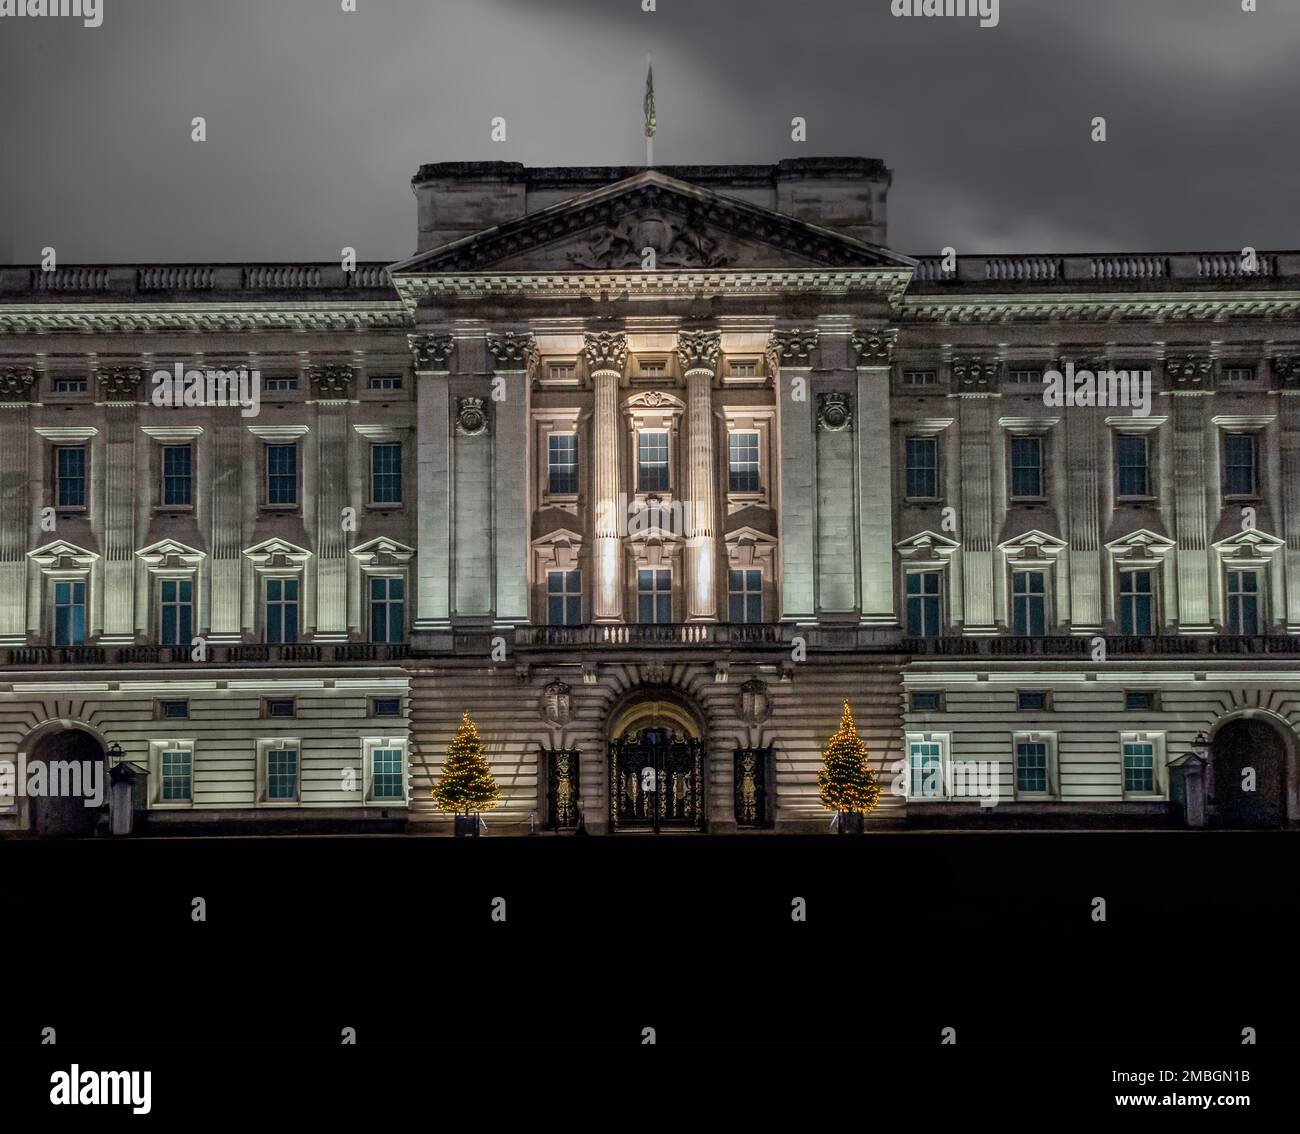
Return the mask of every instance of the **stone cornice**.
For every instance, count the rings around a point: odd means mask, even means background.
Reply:
[[[327,304],[288,302],[281,304],[135,304],[131,303],[25,304],[0,304],[0,334],[65,333],[130,333],[172,331],[248,332],[281,330],[315,332],[336,332],[410,329],[414,323],[405,305],[395,300],[365,304]]]
[[[897,316],[904,323],[996,323],[1019,321],[1105,322],[1122,320],[1173,321],[1218,321],[1235,318],[1266,319],[1294,319],[1300,316],[1300,291],[1238,292],[1087,294],[1070,294],[904,295]]]

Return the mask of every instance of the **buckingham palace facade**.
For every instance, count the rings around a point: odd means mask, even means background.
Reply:
[[[1293,826],[1300,812],[1300,252],[907,257],[888,249],[886,203],[892,173],[875,159],[813,158],[762,166],[534,169],[506,162],[427,164],[412,179],[419,212],[416,253],[400,262],[0,267],[0,761],[131,764],[147,831],[295,829],[450,831],[429,795],[463,711],[476,721],[503,796],[490,832],[827,831],[816,775],[847,700],[885,791],[870,824]],[[0,832],[86,830],[91,818],[17,786],[0,801]]]

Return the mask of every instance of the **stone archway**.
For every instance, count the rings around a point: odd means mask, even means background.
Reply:
[[[1245,714],[1224,720],[1211,734],[1210,773],[1213,803],[1212,820],[1215,826],[1258,828],[1274,828],[1284,826],[1288,816],[1289,785],[1295,774],[1293,746],[1271,715]]]
[[[40,787],[39,793],[27,795],[26,802],[29,830],[34,834],[45,837],[85,836],[92,835],[102,807],[88,804],[97,788],[102,794],[101,803],[107,799],[108,782],[104,747],[92,732],[76,726],[57,726],[32,737],[26,748],[26,777],[29,782],[35,777]]]

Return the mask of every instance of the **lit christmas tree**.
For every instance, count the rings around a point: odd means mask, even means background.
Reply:
[[[847,816],[853,813],[865,814],[875,809],[879,800],[880,788],[868,763],[866,745],[858,735],[849,704],[845,700],[839,729],[827,743],[823,751],[824,766],[818,777],[821,801],[826,808],[840,813],[839,831],[845,831]]]
[[[450,745],[439,783],[433,788],[432,796],[438,810],[465,815],[475,814],[498,807],[500,795],[476,727],[465,710],[462,720]]]

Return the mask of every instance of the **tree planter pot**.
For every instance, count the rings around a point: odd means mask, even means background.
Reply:
[[[466,816],[456,815],[454,819],[454,833],[456,837],[478,837],[480,832],[480,820],[478,815],[470,815]]]
[[[862,813],[842,811],[838,813],[837,834],[862,834],[864,830],[864,817]]]

